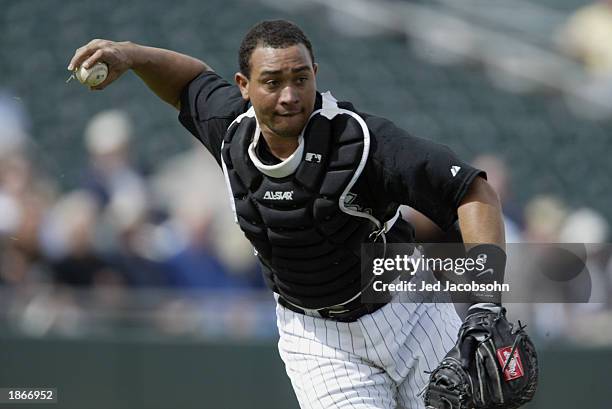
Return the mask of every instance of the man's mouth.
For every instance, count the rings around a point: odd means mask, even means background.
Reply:
[[[292,111],[280,113],[277,115],[284,117],[290,117],[295,116],[301,113],[302,111],[300,110],[296,110],[298,111]]]

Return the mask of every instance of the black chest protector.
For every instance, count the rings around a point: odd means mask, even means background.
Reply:
[[[237,223],[255,248],[263,266],[265,279],[269,287],[288,301],[302,307],[315,309],[343,303],[358,295],[362,288],[360,260],[361,244],[371,239],[385,228],[375,211],[364,212],[351,205],[352,197],[350,190],[363,170],[367,160],[369,148],[369,132],[362,118],[350,110],[340,108],[330,96],[324,95],[323,108],[314,112],[305,128],[302,158],[294,172],[284,177],[271,177],[261,172],[253,163],[248,153],[257,125],[252,108],[233,122],[227,130],[222,147],[222,159],[225,176],[230,189]]]

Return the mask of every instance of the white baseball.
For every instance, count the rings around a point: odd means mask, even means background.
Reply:
[[[97,62],[97,63],[88,69],[87,69],[82,66],[77,69],[75,73],[77,80],[83,84],[94,87],[102,83],[107,78],[108,72],[108,65],[103,62]]]

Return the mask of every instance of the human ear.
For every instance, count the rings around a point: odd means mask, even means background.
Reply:
[[[238,71],[235,75],[235,81],[239,88],[241,93],[244,100],[248,100],[249,98],[248,88],[249,80],[245,75]]]

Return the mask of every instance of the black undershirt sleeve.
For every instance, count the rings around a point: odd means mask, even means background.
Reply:
[[[383,193],[387,200],[408,205],[424,214],[444,230],[450,228],[457,219],[457,208],[475,177],[480,176],[486,179],[486,173],[462,161],[447,147],[429,140],[413,136],[394,125],[391,121],[363,113],[371,133],[371,147],[370,154],[374,166],[379,169]]]
[[[249,103],[243,99],[237,86],[231,84],[212,71],[205,71],[189,83],[182,92],[180,97],[181,107],[179,115],[179,120],[183,126],[191,132],[197,139],[201,141],[212,154],[220,165],[220,153],[222,141],[226,130],[233,120],[248,109]]]

